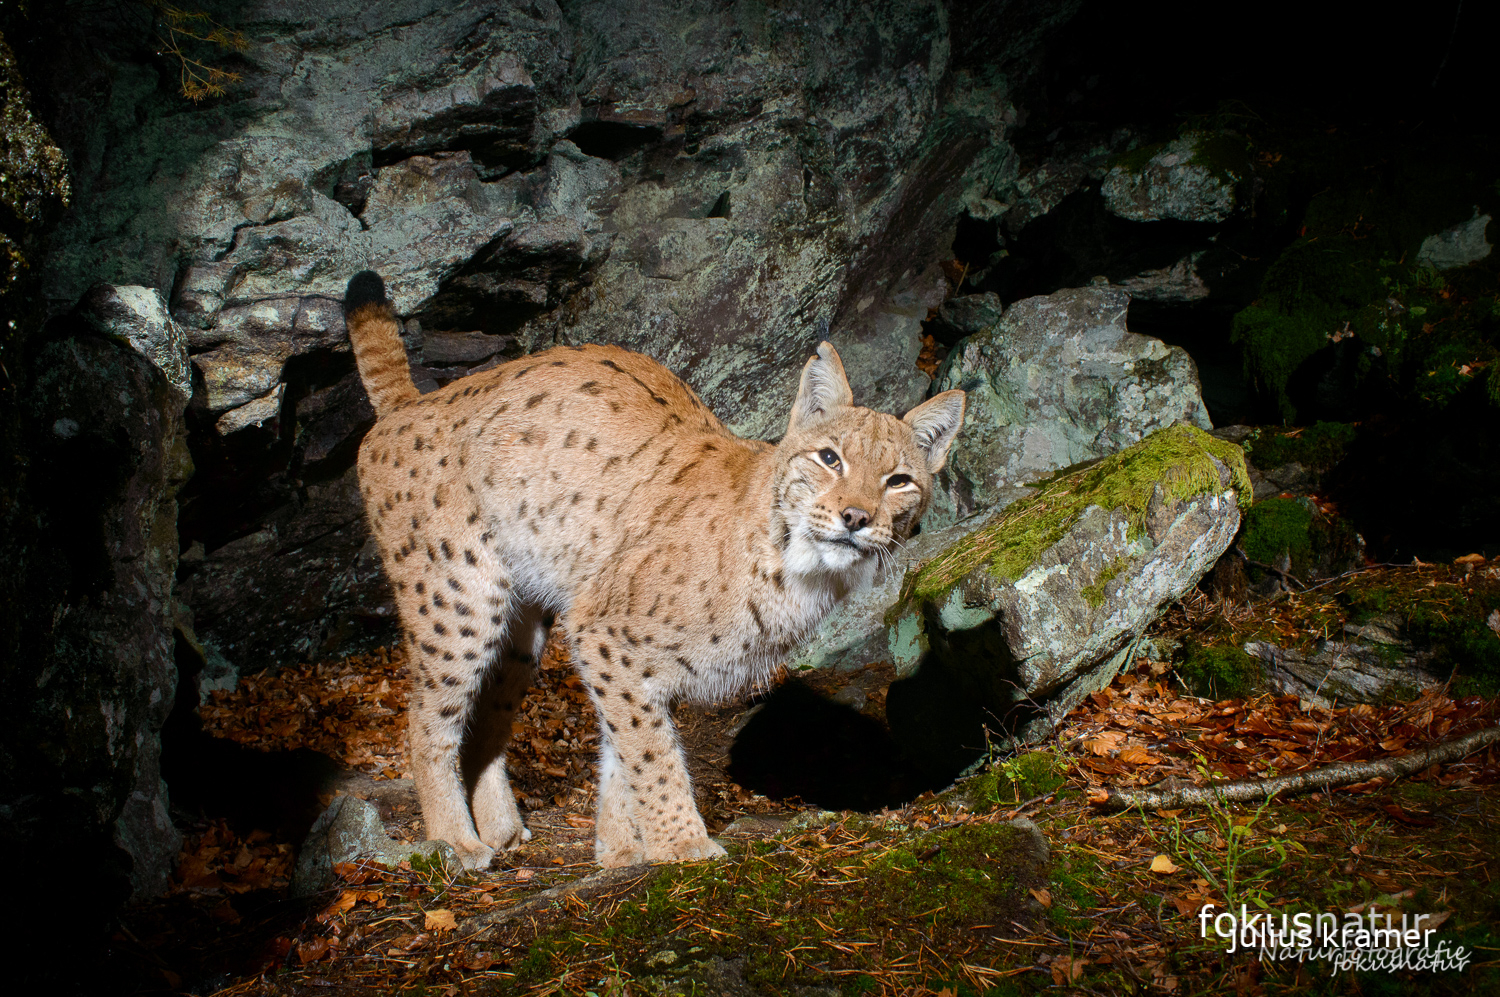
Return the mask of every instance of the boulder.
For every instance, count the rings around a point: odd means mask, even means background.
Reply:
[[[1243,649],[1261,668],[1264,687],[1283,695],[1293,695],[1308,703],[1328,709],[1362,703],[1380,703],[1395,697],[1408,699],[1425,690],[1444,685],[1451,676],[1438,673],[1432,664],[1433,651],[1417,651],[1403,635],[1401,621],[1393,615],[1380,615],[1360,624],[1346,623],[1342,639],[1324,639],[1311,654],[1261,641],[1247,641]]]
[[[334,865],[370,860],[391,868],[405,861],[424,861],[456,874],[462,868],[451,846],[443,841],[398,842],[386,833],[376,806],[355,796],[342,795],[336,797],[312,825],[299,851],[290,890],[292,897],[306,897],[333,886],[335,882]]]
[[[1011,306],[996,325],[957,344],[938,374],[935,391],[961,387],[969,393],[966,421],[938,481],[938,492],[923,525],[940,529],[978,511],[1007,504],[1028,493],[1028,484],[1071,465],[1105,456],[1138,442],[1157,429],[1185,422],[1207,429],[1210,425],[1192,359],[1180,348],[1127,331],[1128,294],[1116,288],[1095,285],[1023,300]]]
[[[1186,594],[1229,546],[1240,524],[1240,505],[1248,502],[1249,482],[1242,451],[1192,426],[1180,425],[1156,432],[1139,444],[1043,483],[1031,497],[913,542],[897,567],[905,573],[847,601],[826,620],[793,667],[853,669],[872,661],[890,661],[902,677],[937,668],[954,674],[1017,741],[1036,740],[1088,694],[1106,686],[1126,660],[1129,648],[1167,605]]]
[[[1198,272],[1198,264],[1207,251],[1199,250],[1190,253],[1169,266],[1142,271],[1134,276],[1122,279],[1114,285],[1129,294],[1132,298],[1162,303],[1187,303],[1201,300],[1209,296],[1210,289]]]
[[[210,658],[221,656],[226,666],[244,673],[353,650],[392,637],[396,627],[395,608],[373,539],[368,536],[355,472],[351,469],[333,480],[308,485],[262,523],[260,529],[193,558],[183,571],[180,596],[195,609],[196,632]]]
[[[1488,257],[1493,248],[1485,235],[1492,220],[1490,214],[1481,214],[1476,206],[1473,218],[1424,239],[1419,248],[1417,258],[1419,263],[1438,269],[1446,269],[1467,265]]]
[[[1192,222],[1225,222],[1236,208],[1235,185],[1250,172],[1242,144],[1229,135],[1190,133],[1170,142],[1137,150],[1110,169],[1099,189],[1110,212],[1127,221],[1145,222],[1168,219]]]

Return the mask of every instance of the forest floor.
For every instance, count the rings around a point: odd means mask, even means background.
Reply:
[[[482,874],[456,876],[439,867],[338,866],[338,884],[307,901],[287,897],[298,834],[273,820],[192,818],[170,895],[130,910],[114,939],[117,960],[142,992],[228,995],[691,994],[1077,994],[1500,993],[1500,746],[1389,783],[1380,778],[1322,793],[1248,804],[1109,813],[1094,803],[1106,788],[1191,785],[1305,771],[1336,762],[1391,758],[1498,723],[1500,699],[1434,687],[1407,701],[1329,709],[1272,694],[1216,701],[1190,695],[1170,664],[1144,654],[1028,755],[996,758],[985,772],[953,789],[875,813],[823,812],[744,791],[725,772],[730,746],[749,709],[744,703],[678,710],[704,820],[730,851],[725,861],[598,872],[592,862],[594,724],[590,705],[565,659],[550,649],[514,737],[509,768],[533,839]],[[390,834],[415,841],[423,837],[404,752],[405,667],[398,653],[382,652],[248,677],[201,709],[205,730],[255,752],[321,751],[339,765],[316,804],[344,791],[376,802]],[[1196,592],[1155,625],[1154,635],[1190,642],[1207,634],[1302,644],[1341,625],[1365,589],[1419,589],[1438,605],[1464,603],[1493,566],[1376,567],[1318,590],[1227,606]],[[1426,915],[1430,946],[1456,959],[1442,971],[1341,966],[1292,950],[1266,957],[1237,950],[1199,915],[1206,903],[1237,917],[1328,913],[1378,924]]]

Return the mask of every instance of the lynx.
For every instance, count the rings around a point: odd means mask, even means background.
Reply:
[[[964,393],[948,390],[898,418],[855,406],[838,354],[825,342],[807,362],[780,444],[743,440],[727,430],[688,386],[648,357],[605,345],[556,347],[458,380],[437,391],[418,395],[380,276],[365,270],[349,282],[344,308],[358,368],[378,418],[358,451],[359,485],[415,665],[408,722],[412,767],[428,838],[449,841],[467,868],[486,868],[496,853],[529,839],[506,776],[505,755],[512,719],[527,690],[554,613],[601,723],[595,858],[606,867],[722,856],[697,810],[671,711],[678,699],[718,699],[767,676],[847,592],[867,584],[916,525],[964,415]]]

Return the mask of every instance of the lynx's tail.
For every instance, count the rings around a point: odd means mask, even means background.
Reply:
[[[392,305],[387,299],[382,279],[373,271],[366,270],[354,275],[348,284],[344,301],[346,323],[361,379],[376,413],[383,414],[399,404],[420,397],[411,376],[407,355],[399,337],[399,327]]]

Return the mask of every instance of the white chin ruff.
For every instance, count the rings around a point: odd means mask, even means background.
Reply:
[[[861,550],[842,544],[822,542],[817,544],[817,554],[824,570],[835,573],[846,573],[868,558]]]

